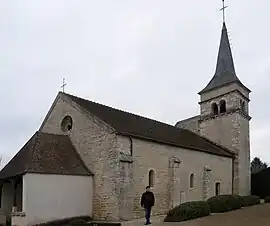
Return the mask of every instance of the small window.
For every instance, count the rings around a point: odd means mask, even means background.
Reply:
[[[150,170],[149,173],[149,185],[150,187],[154,187],[155,179],[155,175],[154,170]]]
[[[218,181],[215,185],[215,192],[216,196],[219,195],[220,195],[220,184]]]
[[[61,128],[63,132],[67,132],[71,130],[73,125],[73,121],[71,117],[72,116],[65,116],[61,123]]]
[[[218,113],[218,107],[216,103],[212,103],[211,107],[212,111],[213,116],[214,115],[217,115]]]
[[[226,111],[226,104],[225,100],[221,100],[220,103],[220,113],[225,113]]]
[[[241,100],[240,101],[240,109],[245,112],[245,101]]]
[[[190,184],[190,188],[194,188],[194,174],[192,174],[191,173],[189,182]]]

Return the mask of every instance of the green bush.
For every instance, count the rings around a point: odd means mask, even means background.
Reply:
[[[238,195],[232,195],[236,198],[234,199],[237,199],[237,201],[239,204],[239,206],[240,204],[242,208],[242,196]]]
[[[72,221],[73,223],[75,220],[75,224],[77,220],[82,220],[87,222],[91,220],[92,219],[88,216],[80,216],[76,217],[68,218],[63,219],[55,220],[34,225],[35,226],[66,226],[71,224]]]
[[[266,203],[270,203],[270,196],[266,196],[268,197],[265,197],[264,202]]]
[[[165,216],[164,222],[177,222],[189,220],[206,216],[210,215],[210,209],[208,204],[204,201],[195,201],[193,202],[189,202],[181,204],[172,209],[168,212],[166,218]]]
[[[251,195],[247,196],[242,196],[242,205],[243,207],[255,205],[260,204],[260,197],[254,195]]]
[[[242,208],[241,207],[241,196],[231,195],[217,195],[219,196],[215,196],[208,199],[207,202],[209,205],[211,213],[221,213],[230,211],[238,209]]]
[[[72,220],[69,224],[69,226],[82,226],[86,225],[86,221],[82,219],[76,219]]]

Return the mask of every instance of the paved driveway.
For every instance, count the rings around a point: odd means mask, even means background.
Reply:
[[[270,226],[270,204],[262,204],[260,205],[243,208],[239,210],[229,212],[221,214],[216,214],[206,217],[179,223],[163,223],[160,218],[153,217],[152,222],[152,226],[209,226]],[[139,220],[123,223],[124,226],[140,226],[144,224],[144,219],[139,219]]]

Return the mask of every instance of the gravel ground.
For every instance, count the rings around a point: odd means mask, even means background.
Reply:
[[[270,204],[261,204],[255,206],[242,208],[242,209],[221,214],[214,214],[210,216],[198,219],[188,221],[179,223],[162,223],[163,216],[162,218],[153,217],[152,222],[152,226],[210,226],[270,226]],[[140,219],[131,222],[127,222],[121,225],[124,226],[140,226],[144,224],[144,219]]]
[[[260,204],[260,205],[249,207],[243,208],[239,210],[234,211],[221,214],[216,214],[206,217],[199,219],[194,220],[180,223],[181,224],[178,223],[179,226],[270,226],[270,204]],[[168,223],[167,223],[163,225],[169,225]],[[176,224],[172,224],[170,225],[175,225]]]

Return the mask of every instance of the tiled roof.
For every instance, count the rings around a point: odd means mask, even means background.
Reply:
[[[51,174],[74,175],[82,175],[89,176],[93,174],[86,168],[79,155],[72,144],[68,136],[64,135],[58,135],[45,133],[37,131],[31,138],[11,160],[0,172],[0,179],[3,179],[22,174],[27,173],[38,173]]]
[[[219,146],[200,136],[188,130],[179,128],[154,120],[130,113],[97,103],[87,100],[68,94],[60,92],[62,94],[69,98],[87,111],[93,114],[112,127],[119,134],[135,137],[142,139],[150,140],[155,142],[186,148],[221,156],[232,157],[234,156],[230,150],[223,147]]]

